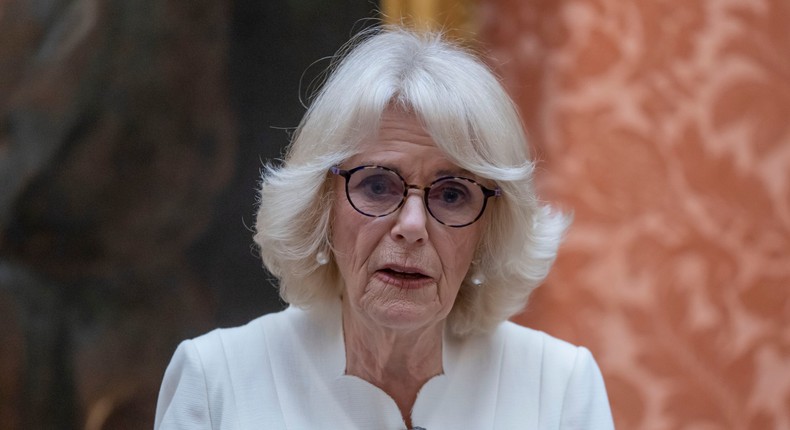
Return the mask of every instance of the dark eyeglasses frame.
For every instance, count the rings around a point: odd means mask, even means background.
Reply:
[[[458,176],[445,176],[438,178],[432,182],[426,187],[410,184],[396,171],[387,167],[376,165],[362,165],[345,171],[338,166],[332,166],[329,170],[330,173],[341,176],[345,179],[345,191],[348,202],[357,212],[369,217],[383,217],[392,214],[401,208],[404,204],[408,196],[409,189],[423,190],[423,198],[424,204],[431,217],[441,224],[453,228],[461,228],[472,224],[481,218],[487,206],[488,197],[498,197],[502,195],[502,190],[498,187],[490,189],[469,178]],[[358,171],[373,168],[379,168],[393,173],[402,181],[405,186],[403,195],[400,203],[390,211],[384,214],[378,215],[374,215],[363,212],[354,204],[349,194],[349,181],[352,174]],[[473,220],[467,223],[458,225],[448,224],[437,218],[432,211],[428,202],[429,191],[436,183],[449,179],[457,179],[466,181],[478,186],[482,190],[484,195],[483,204],[479,213]]]

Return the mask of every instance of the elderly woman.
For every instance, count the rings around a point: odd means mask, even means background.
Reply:
[[[155,428],[162,429],[607,429],[614,427],[600,370],[587,350],[505,321],[524,307],[530,293],[546,276],[567,223],[566,218],[539,204],[532,187],[533,166],[519,116],[497,79],[476,57],[432,34],[418,34],[399,29],[386,29],[359,37],[339,62],[302,120],[282,166],[268,167],[263,176],[255,239],[267,268],[278,278],[281,297],[291,305],[283,312],[263,316],[242,327],[215,331],[181,344],[165,374],[158,403]]]

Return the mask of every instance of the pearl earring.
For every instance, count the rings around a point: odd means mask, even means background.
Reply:
[[[477,286],[479,286],[483,285],[486,281],[486,277],[482,270],[478,267],[476,265],[473,273],[470,279],[471,283]]]
[[[326,265],[329,261],[329,257],[326,251],[321,250],[317,252],[316,257],[316,262],[320,265]]]

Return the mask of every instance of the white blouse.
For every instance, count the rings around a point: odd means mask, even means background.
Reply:
[[[278,313],[266,315],[241,327],[216,330],[180,345],[166,371],[159,395],[154,429],[221,429],[225,430],[270,429],[327,429],[402,430],[406,427],[394,400],[378,388],[362,379],[344,374],[345,354],[339,304],[331,313],[321,315],[292,307]],[[602,375],[589,351],[516,324],[504,322],[491,334],[458,340],[445,335],[443,346],[443,374],[434,377],[425,384],[419,393],[411,415],[413,426],[429,430],[486,429],[614,429]]]

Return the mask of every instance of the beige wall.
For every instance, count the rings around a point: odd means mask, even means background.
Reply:
[[[472,0],[380,0],[380,6],[381,14],[384,22],[389,24],[413,26],[422,29],[435,29],[440,28],[456,39],[475,40],[474,35],[480,26],[478,2]]]

